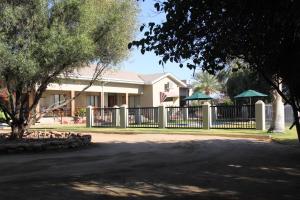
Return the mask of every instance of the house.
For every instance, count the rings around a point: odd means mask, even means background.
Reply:
[[[186,86],[180,87],[180,92],[179,90],[180,98],[180,106],[185,106],[187,102],[184,100],[185,98],[190,96],[191,95],[193,91],[192,86],[188,80],[180,80],[184,83],[185,83]]]
[[[187,85],[170,73],[140,74],[134,72],[120,71],[106,71],[100,81],[96,81],[92,86],[82,93],[73,101],[64,107],[64,116],[74,116],[80,109],[85,108],[90,105],[92,106],[105,108],[106,107],[120,106],[126,104],[130,107],[155,107],[160,105],[171,106],[180,106],[180,88],[186,88]],[[47,108],[50,106],[58,104],[67,98],[72,98],[80,92],[88,83],[91,79],[94,71],[94,67],[85,67],[67,78],[62,78],[60,83],[53,83],[49,84],[47,90],[43,95],[37,107],[37,113]]]

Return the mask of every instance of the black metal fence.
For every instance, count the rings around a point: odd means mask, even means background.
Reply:
[[[289,105],[284,105],[284,117],[285,125],[288,126],[292,125],[294,121],[293,112],[292,107]],[[266,129],[269,129],[271,125],[273,112],[272,104],[266,104],[265,107],[265,119]]]
[[[200,106],[194,106],[192,107],[166,107],[167,117],[167,128],[201,128],[203,127],[202,116],[202,107]]]
[[[93,121],[92,126],[95,127],[119,127],[120,125],[120,117],[119,112],[120,114],[120,108],[93,108]]]
[[[243,105],[241,106],[211,106],[211,121],[210,126],[211,128],[230,129],[252,129],[256,128],[255,119],[255,105]],[[191,106],[189,107],[166,107],[165,113],[166,112],[167,121],[166,128],[203,128],[203,106]],[[127,118],[128,122],[127,127],[138,128],[159,128],[159,107],[137,107],[135,108],[127,108]],[[120,108],[93,108],[93,127],[120,127]]]
[[[158,107],[139,107],[135,108],[128,108],[128,127],[143,128],[158,128],[159,114],[159,112]]]
[[[253,105],[243,105],[241,106],[211,106],[211,128],[232,129],[252,129],[256,127],[255,122],[255,106]]]

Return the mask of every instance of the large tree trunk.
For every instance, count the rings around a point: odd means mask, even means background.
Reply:
[[[25,122],[12,122],[11,127],[11,132],[10,139],[21,139],[26,131],[27,131],[27,126],[23,123]]]
[[[295,124],[298,137],[298,141],[300,142],[300,128],[299,115],[299,111],[296,106],[295,104],[290,105],[292,106],[294,118],[295,120],[294,124]]]
[[[273,110],[272,116],[272,120],[271,125],[269,129],[269,131],[276,132],[284,132],[285,130],[284,111],[284,106],[281,95],[275,90],[273,90],[272,93],[272,99],[273,97],[272,104],[272,112]],[[282,89],[282,85],[280,83],[279,87],[281,91]]]

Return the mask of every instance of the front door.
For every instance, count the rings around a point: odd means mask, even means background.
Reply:
[[[115,94],[108,94],[108,107],[112,107],[116,105],[117,105],[117,95]]]

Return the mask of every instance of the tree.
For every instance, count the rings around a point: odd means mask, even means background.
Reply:
[[[238,71],[231,73],[226,83],[225,82],[226,87],[226,91],[231,100],[234,100],[234,96],[235,96],[247,90],[252,89],[267,94],[270,92],[271,88],[269,84],[265,81],[263,77],[260,76],[256,73],[246,68],[242,69],[239,69]]]
[[[144,33],[144,37],[137,41],[130,42],[129,47],[133,45],[141,48],[141,52],[152,51],[157,55],[162,57],[160,63],[173,62],[180,63],[180,67],[183,67],[183,62],[186,61],[186,66],[192,69],[199,67],[213,74],[217,71],[223,69],[229,61],[237,58],[242,59],[249,64],[251,70],[263,76],[270,85],[280,94],[284,101],[292,106],[299,140],[300,142],[300,126],[298,114],[300,107],[300,80],[296,72],[299,66],[298,59],[300,55],[300,2],[291,0],[274,1],[268,0],[239,0],[241,1],[227,0],[214,1],[204,0],[200,1],[196,0],[166,0],[162,2],[158,0],[154,5],[158,12],[164,12],[166,17],[164,22],[157,24],[152,22],[140,28]],[[279,77],[289,90],[285,95],[274,81],[274,77]]]
[[[7,101],[1,100],[0,107],[5,116],[4,121],[11,126],[12,131],[11,136],[12,139],[21,138],[31,122],[38,102],[45,91],[49,83],[59,81],[61,75],[69,75],[74,69],[93,63],[98,63],[95,72],[89,86],[100,77],[104,69],[117,63],[126,57],[128,53],[127,46],[132,37],[135,24],[136,8],[136,3],[129,0],[116,1],[112,0],[84,1],[80,0],[5,0],[0,2],[0,76],[7,95]],[[29,98],[29,94],[34,94],[34,99],[30,103]]]
[[[285,129],[284,106],[282,99],[282,98],[278,92],[276,91],[278,90],[272,90],[271,95],[272,93],[272,119],[271,124],[268,131],[275,132],[284,132]],[[278,86],[280,90],[281,92],[282,90],[282,84],[280,80],[277,80]]]
[[[205,91],[203,92],[207,95],[210,95],[219,91],[220,91],[221,87],[221,86],[216,77],[206,72],[205,72],[196,73],[196,74],[194,78],[195,82],[191,83],[193,84],[193,91],[196,92],[200,92]]]

